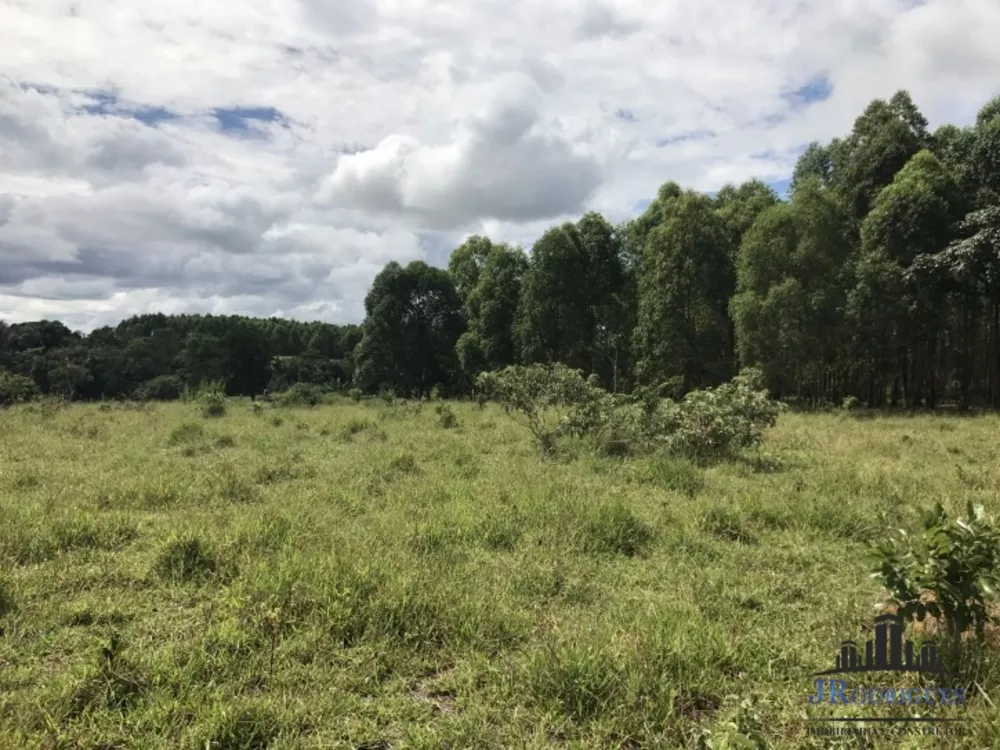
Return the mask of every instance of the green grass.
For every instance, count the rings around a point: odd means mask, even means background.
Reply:
[[[855,419],[835,414],[783,415],[759,454],[703,468],[677,459],[604,457],[570,442],[555,461],[541,458],[527,431],[496,408],[453,402],[448,420],[430,407],[343,400],[332,405],[251,412],[249,402],[230,401],[223,415],[205,418],[199,404],[154,405],[146,410],[85,405],[56,410],[25,407],[0,413],[0,748],[214,748],[800,748],[859,747],[856,741],[805,736],[812,673],[829,667],[842,638],[866,639],[882,592],[862,557],[868,544],[939,500],[960,513],[969,498],[1000,514],[1000,418],[931,416]],[[975,658],[968,738],[879,740],[867,747],[1000,747],[1000,714],[979,692],[1000,703],[1000,661],[993,647]]]

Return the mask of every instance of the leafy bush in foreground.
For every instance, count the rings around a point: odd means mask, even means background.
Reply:
[[[923,518],[923,530],[917,535],[911,536],[901,529],[896,530],[896,535],[875,546],[872,553],[877,566],[872,576],[881,580],[890,592],[901,616],[922,622],[928,615],[943,619],[952,640],[957,642],[965,631],[973,630],[981,642],[985,636],[985,627],[992,619],[987,610],[987,599],[995,596],[1000,584],[1000,531],[982,509],[969,502],[966,519],[950,519],[940,503]]]

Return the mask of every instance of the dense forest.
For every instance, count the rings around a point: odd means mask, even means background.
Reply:
[[[446,269],[391,262],[377,275],[365,300],[366,318],[361,326],[198,315],[143,315],[83,336],[54,321],[0,325],[0,365],[7,383],[32,381],[39,392],[83,399],[131,397],[170,398],[207,381],[222,382],[230,394],[252,395],[306,381],[332,389],[454,395],[467,394],[477,373],[519,363],[560,362],[596,375],[607,389],[619,392],[670,381],[682,391],[724,383],[743,365],[758,365],[775,396],[810,403],[838,403],[850,396],[869,406],[1000,405],[1000,97],[985,105],[970,127],[946,125],[932,131],[907,92],[901,90],[888,100],[873,100],[845,137],[809,145],[796,164],[787,201],[758,179],[705,196],[667,181],[642,215],[615,227],[596,212],[544,232],[529,252],[476,235],[455,250]]]

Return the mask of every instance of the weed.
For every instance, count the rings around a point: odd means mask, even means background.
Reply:
[[[154,570],[162,578],[176,582],[200,581],[215,576],[220,570],[219,562],[214,552],[195,535],[180,535],[172,538],[166,543],[157,556]]]
[[[644,550],[652,540],[654,535],[651,527],[636,516],[632,510],[621,502],[601,505],[589,522],[585,525],[584,547],[587,552],[618,554],[628,556],[635,556]]]

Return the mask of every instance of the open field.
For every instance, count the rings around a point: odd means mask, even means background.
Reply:
[[[939,500],[956,512],[971,498],[1000,513],[1000,418],[942,416],[852,418],[837,414],[783,415],[758,455],[702,469],[674,459],[603,459],[572,443],[558,461],[541,460],[525,429],[495,408],[452,403],[459,425],[443,429],[432,406],[344,402],[333,405],[252,413],[248,401],[231,401],[226,416],[206,420],[193,404],[153,404],[145,410],[87,405],[47,411],[38,406],[0,412],[0,748],[613,748],[859,747],[858,741],[805,736],[813,672],[829,668],[843,638],[865,642],[881,591],[862,553],[890,527],[914,525],[917,511]],[[1000,662],[992,649],[975,662],[966,739],[896,738],[865,747],[1000,747]]]

